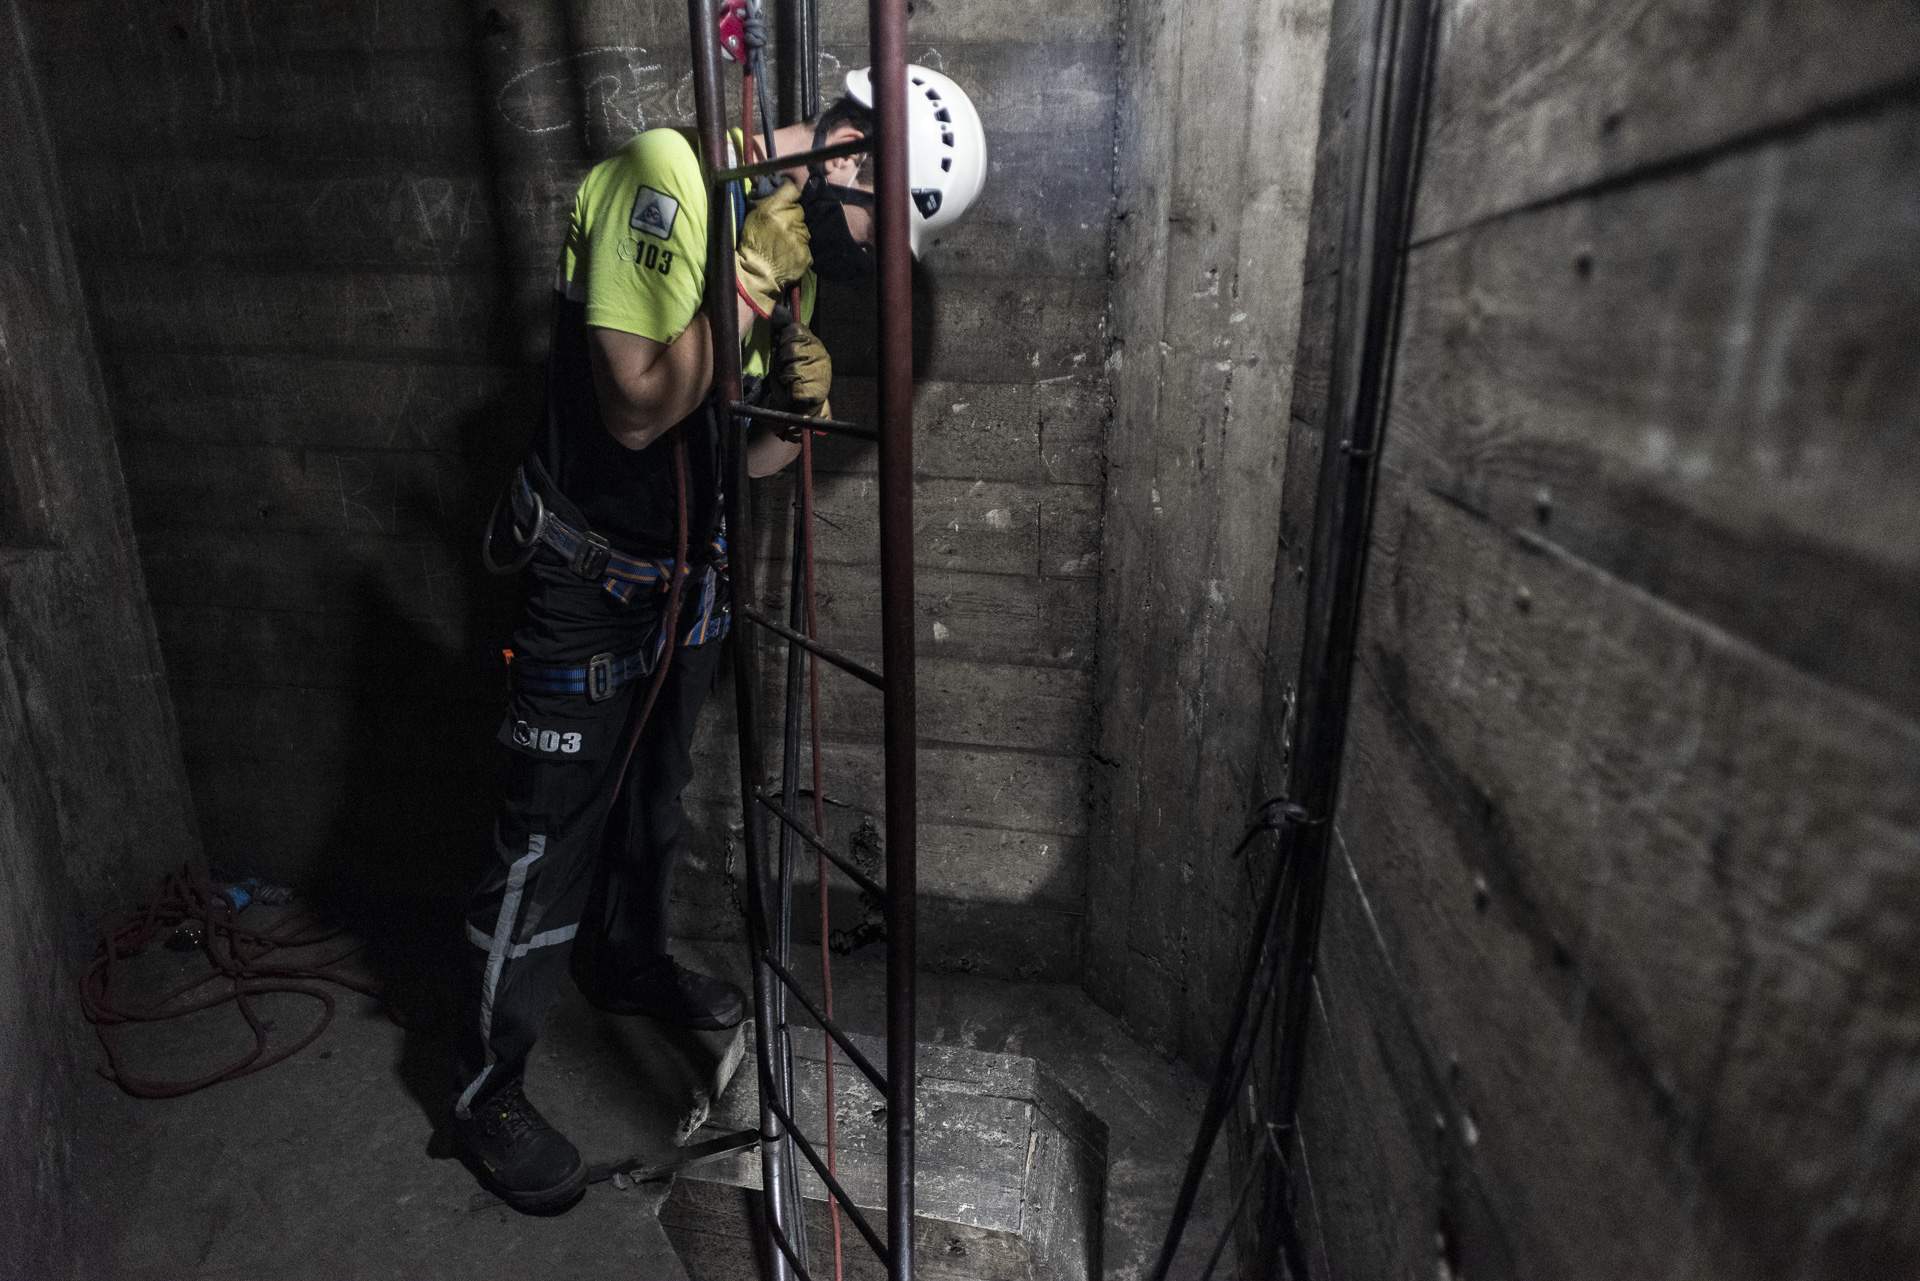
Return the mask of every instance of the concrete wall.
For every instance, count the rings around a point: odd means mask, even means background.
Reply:
[[[482,519],[537,416],[553,259],[573,189],[587,166],[640,128],[693,120],[682,0],[612,3],[208,4],[170,9],[118,0],[31,2],[81,255],[201,819],[213,861],[295,880],[464,888],[485,856],[512,588],[481,576],[475,552]],[[925,260],[920,472],[926,916],[931,960],[1061,977],[1077,976],[1084,897],[1086,754],[1090,728],[1116,23],[1113,0],[1044,5],[922,3],[910,52],[969,85],[986,119],[994,166],[981,208]],[[825,449],[822,458],[824,624],[834,641],[862,653],[878,608],[870,450]],[[734,798],[724,695],[703,736],[683,928],[701,934],[733,928],[719,865]],[[870,706],[827,676],[835,722],[828,790],[858,808],[875,804],[878,764]],[[837,409],[856,418],[870,412],[870,338],[841,296],[821,324],[842,355]],[[835,0],[821,14],[829,91],[864,57],[864,5]]]
[[[1920,1265],[1920,691],[1913,640],[1920,617],[1920,398],[1914,245],[1920,242],[1920,23],[1906,4],[1446,4],[1381,489],[1302,1124],[1305,1171],[1295,1208],[1316,1277],[1907,1277]],[[1323,142],[1294,408],[1296,458],[1312,452],[1325,419],[1324,348],[1340,260],[1339,217],[1352,150],[1343,130]],[[1323,118],[1343,116],[1360,4],[1340,2]],[[1311,469],[1289,473],[1285,525],[1311,520]],[[1275,639],[1270,691],[1292,678],[1295,653]]]
[[[70,1150],[80,1027],[72,962],[86,952],[83,929],[132,904],[168,869],[198,857],[180,757],[116,457],[20,14],[11,0],[0,11],[0,135],[9,164],[0,192],[0,563],[0,1277],[54,1276],[70,1249]]]
[[[1201,3],[1129,0],[1121,81],[1113,319],[1114,419],[1109,441],[1101,589],[1096,834],[1090,873],[1089,990],[1148,1042],[1203,1064],[1211,1055],[1249,901],[1247,866],[1228,861],[1255,797],[1262,680],[1272,597],[1298,585],[1274,577],[1283,535],[1278,491],[1290,463],[1283,409],[1291,397],[1327,28],[1327,0]]]

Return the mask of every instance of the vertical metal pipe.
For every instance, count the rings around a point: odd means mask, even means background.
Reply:
[[[780,95],[781,125],[788,125],[814,117],[821,111],[819,71],[819,45],[817,0],[776,0],[778,16],[777,67],[776,77]]]
[[[1303,809],[1324,820],[1301,833],[1302,886],[1297,903],[1281,1040],[1282,1074],[1275,1115],[1290,1126],[1298,1106],[1328,858],[1340,786],[1372,523],[1373,498],[1390,397],[1431,57],[1435,0],[1399,0],[1381,6],[1376,37],[1377,59],[1356,197],[1346,213],[1342,310],[1336,334],[1335,404],[1323,453],[1309,566],[1307,622],[1300,667],[1300,698],[1289,795]]]
[[[1334,815],[1338,802],[1371,528],[1373,496],[1390,392],[1405,252],[1410,227],[1436,0],[1372,0],[1354,69],[1359,91],[1353,113],[1357,144],[1342,232],[1342,279],[1333,340],[1332,401],[1325,426],[1310,552],[1303,640],[1296,688],[1301,691],[1286,787],[1290,816],[1280,841],[1281,873],[1258,917],[1226,1042],[1166,1239],[1151,1279],[1169,1275],[1211,1149],[1261,1034],[1257,1024],[1242,1059],[1240,1040],[1262,951],[1289,940],[1288,955],[1269,980],[1286,988],[1279,1018],[1278,1070],[1270,1116],[1291,1127],[1298,1106]],[[1286,1209],[1286,1173],[1277,1169],[1245,1274],[1256,1279],[1279,1275],[1278,1254],[1296,1241]],[[1281,883],[1297,877],[1289,910],[1275,915]]]
[[[880,374],[879,486],[883,651],[885,663],[884,733],[888,912],[888,1259],[890,1281],[910,1281],[913,1275],[916,1043],[917,849],[916,705],[914,608],[912,295],[906,100],[906,0],[869,0],[870,50],[876,117],[875,160]]]
[[[710,405],[721,430],[731,594],[737,609],[755,606],[752,571],[753,539],[749,482],[741,424],[725,406],[741,400],[741,372],[731,204],[726,191],[711,188],[711,174],[726,166],[727,146],[722,74],[717,46],[717,0],[688,0],[696,108],[709,207],[705,309],[712,336],[713,382]],[[752,626],[733,627],[730,637],[735,685],[748,909],[747,928],[754,976],[757,1061],[762,1102],[760,1128],[764,1206],[768,1217],[785,1231],[785,1132],[767,1100],[776,1094],[772,1055],[778,1044],[773,1020],[776,982],[764,959],[770,941],[764,893],[764,823],[755,796],[765,776],[756,704],[758,672],[756,635]],[[772,1264],[775,1281],[791,1281],[793,1273],[786,1259],[774,1250]]]
[[[797,643],[787,642],[781,777],[781,801],[788,813],[798,813],[797,797],[800,771],[801,710],[806,677],[805,652]],[[775,953],[782,966],[792,968],[793,916],[793,877],[800,846],[798,833],[787,824],[777,826],[777,917]],[[776,1003],[773,1020],[779,1040],[776,1047],[775,1074],[779,1100],[788,1118],[795,1115],[795,1075],[787,989],[781,984],[775,986]],[[799,502],[793,503],[793,525],[788,602],[789,625],[795,633],[810,634],[806,622],[804,545]],[[782,1154],[790,1206],[786,1233],[799,1256],[809,1257],[797,1155],[790,1141]]]
[[[1299,832],[1300,888],[1295,904],[1279,1038],[1279,1072],[1271,1114],[1292,1130],[1303,1089],[1306,1047],[1333,829],[1339,799],[1380,455],[1387,424],[1433,48],[1436,0],[1380,0],[1373,17],[1372,65],[1366,67],[1364,135],[1343,230],[1342,288],[1334,338],[1333,396],[1321,460],[1312,543],[1289,796],[1322,821]],[[1284,1211],[1261,1223],[1250,1262],[1250,1275],[1277,1275],[1283,1250],[1298,1262],[1298,1234],[1292,1228],[1290,1177],[1282,1167],[1266,1204]]]

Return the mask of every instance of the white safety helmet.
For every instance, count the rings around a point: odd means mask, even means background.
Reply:
[[[907,130],[908,134],[908,184],[915,208],[910,217],[911,250],[917,259],[932,235],[961,218],[983,189],[987,165],[984,131],[978,114],[966,93],[948,76],[921,66],[908,64]],[[848,94],[871,110],[875,104],[869,68],[862,68],[847,75]]]

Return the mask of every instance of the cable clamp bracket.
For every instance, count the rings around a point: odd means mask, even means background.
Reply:
[[[1256,827],[1271,830],[1277,830],[1285,826],[1309,827],[1325,825],[1329,819],[1325,816],[1315,816],[1298,803],[1279,796],[1266,802],[1257,811]]]

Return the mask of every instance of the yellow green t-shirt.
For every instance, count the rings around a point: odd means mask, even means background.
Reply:
[[[589,327],[600,326],[671,343],[697,315],[704,295],[709,206],[695,143],[685,132],[663,128],[642,133],[590,171],[576,194],[557,268],[553,336],[548,373],[547,422],[534,451],[554,484],[590,526],[624,549],[647,555],[669,554],[675,545],[677,485],[667,436],[639,451],[627,450],[605,431],[593,385]],[[719,536],[721,483],[718,438],[703,409],[680,434],[687,451],[691,535],[696,548]],[[769,367],[772,325],[757,320],[742,339],[743,373],[763,378]],[[802,320],[811,319],[816,284],[810,273],[802,286]]]
[[[636,334],[667,344],[677,338],[700,308],[704,293],[709,204],[695,143],[682,130],[663,128],[644,131],[590,171],[576,195],[558,265],[556,290],[584,305],[586,324]],[[772,326],[757,320],[742,341],[743,373],[763,377],[768,368]],[[802,320],[811,319],[816,282],[811,272],[802,283]]]

